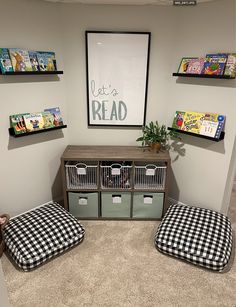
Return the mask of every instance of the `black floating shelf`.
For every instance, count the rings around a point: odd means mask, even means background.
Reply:
[[[8,72],[2,73],[0,70],[0,74],[4,76],[17,75],[50,75],[63,74],[63,71],[28,71],[22,72],[24,71],[16,72]]]
[[[19,138],[17,137],[22,137],[30,135],[42,133],[60,129],[67,128],[67,125],[60,125],[62,126],[58,126],[51,128],[42,129],[30,132],[28,132],[20,134],[15,134],[14,129],[15,128],[9,128],[9,134],[14,137]]]
[[[172,76],[181,77],[186,77],[201,78],[218,79],[235,79],[235,77],[233,77],[225,75],[216,75],[200,74],[195,74],[179,73],[173,73]]]
[[[170,127],[168,127],[168,130],[174,131],[179,133],[182,134],[190,135],[196,137],[206,139],[213,141],[218,142],[224,139],[225,133],[226,132],[222,131],[219,139],[207,136],[194,133],[186,131],[184,131]]]

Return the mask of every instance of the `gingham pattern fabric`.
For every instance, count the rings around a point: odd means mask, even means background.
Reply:
[[[82,225],[77,220],[77,219],[64,209],[58,203],[51,203],[38,208],[10,220],[9,224],[4,228],[4,238],[7,250],[10,255],[18,266],[25,271],[28,271],[35,268],[49,259],[63,252],[69,248],[81,242],[84,236],[85,231]]]
[[[158,228],[155,238],[155,245],[159,251],[204,267],[216,271],[222,271],[226,266],[230,258],[232,247],[232,229],[230,220],[222,214],[208,209],[187,206],[178,204],[174,204],[170,206]]]

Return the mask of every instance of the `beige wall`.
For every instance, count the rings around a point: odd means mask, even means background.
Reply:
[[[218,112],[227,115],[226,137],[223,142],[216,143],[196,138],[184,137],[185,156],[180,156],[175,151],[171,153],[173,169],[171,183],[171,196],[183,202],[202,206],[226,212],[230,186],[233,180],[230,170],[235,168],[234,159],[231,159],[236,129],[234,122],[236,107],[234,101],[236,84],[234,80],[177,79],[171,76],[177,69],[181,57],[203,55],[208,52],[229,51],[236,51],[235,0],[222,0],[201,4],[193,8],[183,8],[155,6],[98,6],[70,4],[51,4],[35,0],[2,0],[2,8],[6,11],[14,12],[9,26],[9,17],[4,14],[0,21],[1,30],[0,34],[1,46],[11,47],[15,46],[35,49],[56,50],[59,66],[64,72],[59,81],[46,77],[0,77],[2,122],[0,129],[1,145],[0,151],[3,163],[0,167],[1,175],[1,208],[13,214],[19,213],[61,195],[60,179],[58,174],[59,158],[66,144],[103,144],[136,145],[136,138],[141,134],[139,129],[96,129],[87,127],[86,79],[85,52],[85,30],[152,31],[147,110],[147,121],[158,119],[162,123],[170,125],[176,109]],[[13,139],[8,136],[9,115],[13,113],[40,110],[45,107],[59,105],[69,126],[60,134],[46,134],[31,136],[20,139]]]
[[[0,76],[0,90],[1,114],[0,137],[1,142],[0,151],[1,160],[0,167],[1,180],[0,191],[1,198],[0,205],[1,209],[0,212],[9,212],[12,216],[55,198],[61,197],[60,179],[58,175],[59,163],[60,156],[64,149],[66,144],[66,130],[34,135],[16,139],[9,136],[8,132],[9,122],[9,115],[24,112],[34,112],[42,110],[47,107],[59,106],[67,121],[65,96],[64,77],[60,75],[59,80],[55,77],[49,76]],[[59,68],[63,69],[62,46],[60,24],[54,5],[35,0],[0,0],[1,4],[1,12],[5,12],[0,19],[0,37],[1,47],[17,47],[36,50],[54,50],[57,56]]]
[[[174,198],[187,203],[206,207],[226,212],[231,188],[232,176],[229,170],[233,168],[231,158],[236,128],[235,123],[236,106],[234,102],[236,84],[234,80],[177,79],[170,75],[177,70],[181,57],[186,56],[203,56],[208,52],[231,51],[236,51],[235,0],[220,0],[215,2],[205,3],[193,8],[165,7],[143,7],[66,5],[61,8],[61,18],[64,22],[64,43],[65,65],[67,72],[67,87],[68,115],[70,119],[69,138],[69,144],[113,144],[136,145],[135,139],[140,135],[140,130],[116,129],[92,129],[87,127],[86,98],[86,77],[84,35],[85,30],[116,30],[139,31],[152,31],[151,44],[148,99],[147,110],[147,121],[158,119],[158,120],[170,126],[176,110],[187,110],[223,113],[227,116],[226,137],[223,142],[216,143],[206,140],[190,137],[183,137],[185,154],[183,157],[175,152],[171,152],[173,169],[170,195]],[[176,147],[182,149],[181,145]]]

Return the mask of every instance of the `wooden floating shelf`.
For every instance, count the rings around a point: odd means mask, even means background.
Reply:
[[[170,127],[168,127],[168,130],[171,130],[179,133],[182,134],[190,135],[196,137],[206,139],[213,141],[218,142],[224,139],[225,133],[226,132],[222,131],[219,139],[207,136],[194,133],[186,131],[184,131]]]
[[[199,74],[195,74],[179,73],[173,73],[172,76],[181,77],[186,77],[201,78],[218,79],[235,79],[235,77],[233,77],[225,75],[215,75]]]
[[[2,73],[0,70],[0,74],[4,76],[21,75],[48,75],[63,74],[63,71],[27,71],[23,72],[25,71],[13,72],[8,72]]]
[[[15,134],[14,132],[14,128],[9,128],[9,134],[14,137],[16,138],[36,134],[47,132],[55,130],[64,129],[62,128],[67,128],[67,125],[62,125],[60,126],[59,126],[51,128],[42,129],[30,132],[28,132],[20,134]]]

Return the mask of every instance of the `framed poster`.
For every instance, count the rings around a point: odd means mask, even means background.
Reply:
[[[145,124],[148,76],[149,57],[151,32],[114,32],[86,31],[86,54],[87,76],[87,92],[88,126],[108,126],[141,127]]]

